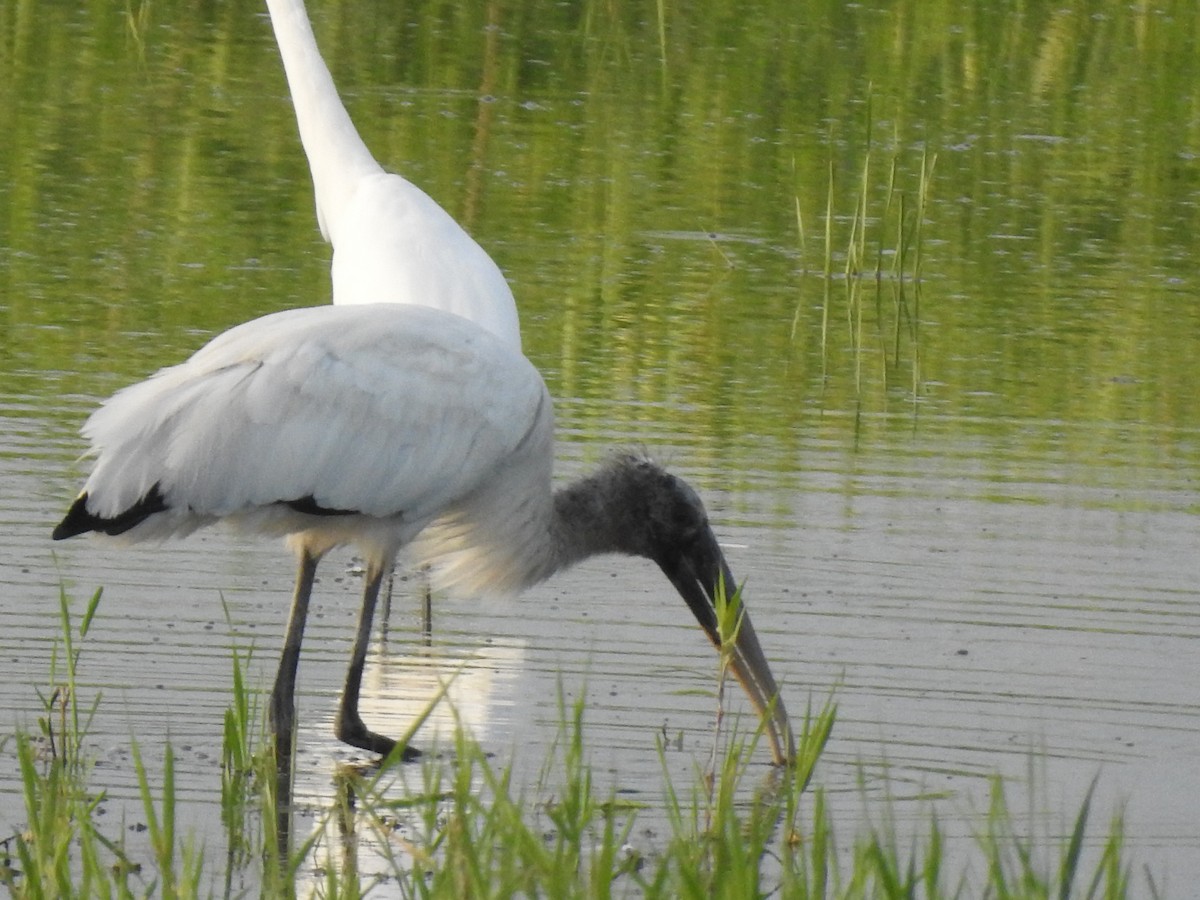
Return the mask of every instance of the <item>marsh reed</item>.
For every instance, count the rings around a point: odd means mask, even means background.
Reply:
[[[855,397],[860,400],[869,383],[879,383],[884,390],[904,386],[915,400],[921,393],[920,327],[924,233],[937,157],[924,145],[915,167],[897,132],[883,144],[876,138],[872,99],[868,91],[862,128],[861,159],[850,188],[843,188],[834,159],[828,162],[821,240],[820,348],[822,376],[832,378],[835,358],[843,352],[850,357]],[[806,259],[811,243],[805,222],[817,217],[806,215],[799,190],[794,197],[800,271],[807,274]],[[791,326],[792,341],[796,340],[805,318],[806,298],[802,278]],[[873,358],[879,364],[874,376],[864,368]],[[838,321],[844,322],[844,330],[837,330]],[[830,147],[836,143],[831,132]]]

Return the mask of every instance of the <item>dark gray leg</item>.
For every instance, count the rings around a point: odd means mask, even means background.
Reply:
[[[432,590],[429,566],[422,566],[415,575],[414,579],[417,583],[418,589],[422,595],[422,633],[425,645],[431,647],[432,629]]]
[[[352,657],[341,701],[335,735],[342,741],[358,748],[386,756],[392,751],[396,744],[394,740],[368,730],[362,721],[358,711],[358,702],[374,613],[385,569],[373,563],[368,566],[359,623],[352,653]],[[421,753],[414,748],[405,747],[403,753],[404,760],[416,759]]]
[[[290,767],[295,727],[295,683],[302,640],[315,573],[320,558],[303,549],[300,555],[298,572],[284,644],[276,679],[270,698],[269,719],[275,742],[277,768],[281,771]]]
[[[382,589],[382,606],[380,612],[380,638],[384,648],[388,643],[391,609],[395,577],[394,567],[388,576],[386,589]]]

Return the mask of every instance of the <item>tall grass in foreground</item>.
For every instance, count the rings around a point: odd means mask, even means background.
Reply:
[[[1057,842],[1028,835],[1009,813],[1001,780],[994,780],[990,807],[974,825],[975,839],[963,857],[951,859],[938,817],[931,811],[922,837],[901,843],[891,831],[886,807],[858,834],[840,834],[815,771],[835,725],[835,707],[809,708],[800,724],[797,767],[763,773],[757,736],[716,729],[719,750],[682,786],[664,774],[663,795],[668,832],[651,847],[638,847],[640,807],[596,790],[588,760],[584,700],[562,704],[560,732],[536,784],[515,785],[512,764],[498,764],[459,728],[451,756],[369,770],[346,766],[334,776],[324,820],[295,850],[280,856],[273,758],[261,709],[245,683],[245,656],[234,650],[232,700],[226,716],[221,804],[226,856],[199,850],[193,836],[179,833],[171,749],[166,748],[161,785],[151,785],[136,748],[134,754],[147,837],[137,849],[126,846],[121,825],[96,816],[105,792],[91,784],[94,769],[87,756],[87,729],[98,703],[81,704],[75,689],[79,649],[100,594],[92,598],[76,636],[65,595],[61,599],[62,630],[38,734],[18,732],[13,740],[24,787],[26,827],[0,843],[0,882],[13,897],[356,897],[459,898],[557,897],[754,898],[1126,897],[1129,881],[1120,816],[1115,816],[1097,851],[1084,852],[1092,797],[1085,798],[1070,836]],[[722,611],[722,629],[737,626],[737,595]]]

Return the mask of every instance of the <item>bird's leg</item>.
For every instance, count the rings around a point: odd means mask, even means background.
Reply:
[[[277,769],[281,772],[290,769],[295,723],[294,691],[300,651],[313,582],[320,557],[303,547],[300,552],[298,572],[285,640],[275,683],[270,698],[269,717],[275,744]]]
[[[422,595],[422,634],[424,643],[427,647],[431,645],[432,631],[432,590],[430,576],[430,570],[428,566],[421,566],[417,573],[418,587]]]
[[[368,730],[362,721],[358,711],[358,702],[374,613],[384,574],[390,567],[371,563],[368,567],[358,628],[353,648],[351,661],[341,701],[335,735],[342,741],[353,746],[385,756],[391,752],[396,745],[396,741]],[[420,751],[406,746],[403,751],[405,761],[414,759],[420,755]]]
[[[394,567],[388,574],[386,589],[382,590],[382,607],[380,611],[380,639],[385,648],[388,640],[391,609],[395,578],[395,572]]]

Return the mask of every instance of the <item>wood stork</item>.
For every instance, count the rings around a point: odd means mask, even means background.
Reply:
[[[302,0],[266,0],[289,85],[301,138],[313,177],[318,221],[322,234],[333,246],[332,275],[334,305],[391,302],[436,307],[474,321],[519,351],[521,344],[518,315],[512,293],[495,262],[431,197],[401,176],[386,172],[370,153],[340,100],[331,73],[322,59]]]
[[[552,486],[553,404],[541,376],[524,355],[490,332],[456,315],[413,305],[378,304],[295,309],[264,316],[220,334],[186,361],[116,393],[91,415],[83,429],[96,463],[81,492],[52,536],[57,540],[92,531],[132,541],[179,536],[223,519],[250,531],[285,536],[300,561],[292,608],[269,709],[280,761],[290,758],[294,721],[294,684],[309,597],[317,564],[332,547],[352,543],[368,561],[360,619],[335,730],[341,741],[385,755],[396,742],[367,729],[358,713],[358,696],[378,591],[400,548],[408,544],[442,584],[474,591],[517,591],[595,553],[645,556],[658,564],[713,642],[720,644],[713,604],[718,583],[735,584],[698,495],[685,483],[640,454],[617,454],[592,475],[555,490]],[[731,667],[764,721],[776,763],[790,761],[794,745],[787,712],[748,615],[736,636]]]

